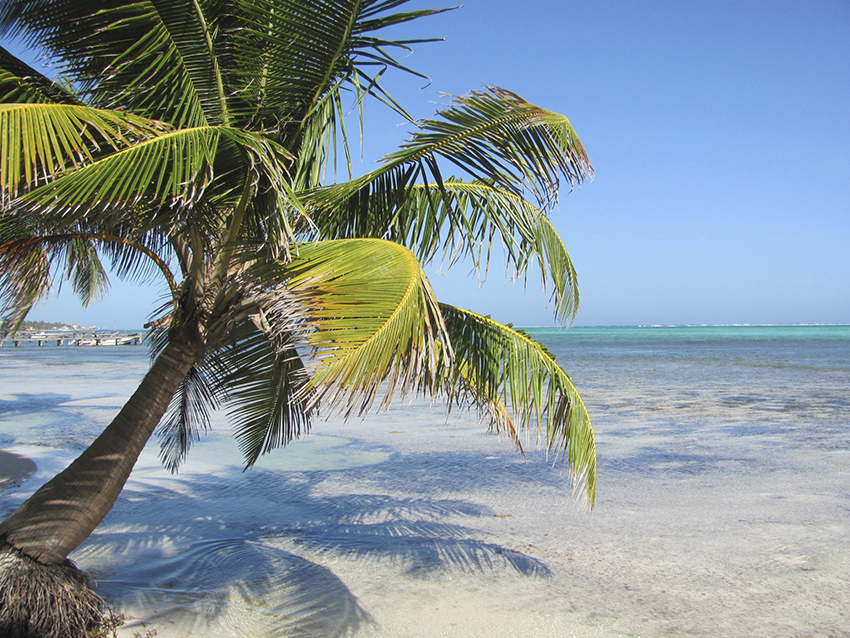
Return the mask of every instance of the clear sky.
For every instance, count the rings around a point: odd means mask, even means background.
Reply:
[[[596,178],[573,193],[562,192],[560,209],[553,218],[578,269],[582,304],[575,325],[775,323],[850,323],[850,3],[845,0],[679,0],[566,2],[562,0],[470,0],[460,9],[415,23],[409,28],[417,37],[441,36],[446,42],[419,45],[406,61],[433,79],[429,86],[417,79],[397,78],[388,85],[416,117],[431,116],[444,93],[461,94],[486,84],[502,86],[539,105],[569,116],[587,150]],[[482,289],[461,265],[446,276],[434,273],[431,280],[441,299],[520,325],[553,325],[552,312],[535,276],[524,291],[522,284],[504,285],[501,267],[495,266]],[[51,300],[32,312],[30,318],[123,328],[139,328],[156,304],[159,288],[126,287],[115,281],[111,295],[83,313],[71,297]],[[371,108],[364,157],[364,167],[394,148],[407,132],[397,116]],[[451,6],[416,0],[410,7]]]

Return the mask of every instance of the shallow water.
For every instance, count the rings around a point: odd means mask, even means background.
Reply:
[[[399,403],[364,422],[317,422],[311,435],[263,458],[256,468],[243,472],[223,414],[176,477],[159,468],[155,441],[145,451],[115,509],[72,558],[98,579],[100,591],[133,619],[121,632],[156,630],[158,636],[661,636],[850,636],[850,327],[614,328],[535,331],[573,378],[594,418],[600,461],[597,506],[589,513],[576,502],[567,476],[535,452],[524,463],[509,442],[489,433],[471,414],[454,412],[447,423],[443,409]],[[35,459],[40,471],[18,488],[0,493],[2,515],[70,460],[109,421],[147,368],[144,348],[5,348],[0,348],[0,446]]]

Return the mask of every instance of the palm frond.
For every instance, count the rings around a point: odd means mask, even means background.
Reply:
[[[252,194],[247,222],[252,231],[247,239],[260,245],[271,258],[276,259],[282,254],[288,254],[289,247],[294,240],[294,233],[290,226],[292,220],[305,214],[305,207],[296,191],[291,185],[290,169],[293,157],[283,146],[264,135],[228,127],[222,129],[223,150],[230,143],[239,154],[240,158],[222,162],[220,157],[218,168],[232,171],[242,163],[243,180],[248,179]]]
[[[439,161],[447,161],[461,169],[475,180],[523,196],[529,190],[537,199],[540,207],[547,209],[555,206],[562,177],[572,186],[579,184],[593,173],[585,151],[567,118],[536,106],[505,90],[493,87],[487,92],[476,92],[455,99],[454,105],[437,113],[439,118],[420,122],[419,129],[402,148],[386,157],[383,166],[358,178],[318,190],[310,196],[317,210],[316,217],[345,210],[344,215],[351,219],[366,215],[389,218],[415,185],[432,182],[441,189],[444,181]]]
[[[234,432],[247,467],[252,466],[260,456],[295,439],[309,431],[311,412],[309,405],[311,393],[307,390],[308,376],[292,337],[283,330],[261,329],[250,319],[237,324],[231,334],[232,344],[224,347],[216,354],[219,370],[216,383],[220,393],[227,395],[226,406],[230,415]]]
[[[178,127],[194,127],[208,124],[202,102],[208,85],[197,86],[203,75],[198,71],[193,78],[189,71],[202,62],[188,50],[188,63],[157,8],[151,1],[131,2],[120,0],[10,0],[0,5],[0,28],[6,32],[25,36],[29,42],[37,43],[61,62],[62,69],[93,105],[131,112],[153,119],[166,121]],[[177,30],[183,43],[192,31],[187,24]]]
[[[337,151],[342,146],[347,178],[351,177],[351,167],[349,142],[344,122],[346,116],[339,90],[332,90],[325,95],[306,122],[302,129],[298,159],[295,169],[295,187],[301,191],[308,190],[326,182],[328,170],[332,170],[335,182],[338,168]]]
[[[541,202],[547,202],[557,197],[561,176],[565,177],[571,186],[581,182],[592,173],[586,153],[570,123],[566,117],[531,104],[513,93],[497,87],[489,87],[487,92],[475,91],[463,97],[455,97],[453,105],[438,113],[440,119],[424,120],[408,142],[398,151],[387,156],[388,163],[413,161],[424,156],[437,155],[449,161],[476,179],[491,180],[499,186],[520,192],[527,188],[532,190]]]
[[[5,49],[0,46],[0,103],[56,103],[79,104],[78,98],[68,90],[29,66]]]
[[[186,458],[193,443],[198,441],[202,433],[210,430],[210,412],[218,408],[219,402],[202,369],[192,366],[174,395],[167,411],[158,427],[157,434],[160,440],[160,461],[171,473],[176,473]]]
[[[95,243],[91,239],[84,237],[72,237],[65,245],[66,261],[64,271],[83,307],[101,299],[107,293],[109,286],[108,277],[98,255]]]
[[[155,275],[162,275],[173,294],[176,289],[176,283],[168,263],[173,255],[173,248],[160,233],[149,232],[139,235],[130,229],[126,232],[117,227],[117,235],[91,235],[92,239],[102,239],[100,249],[111,261],[111,270],[121,280],[142,282],[151,280]]]
[[[293,305],[302,309],[295,319],[314,355],[308,389],[316,393],[310,404],[341,410],[346,416],[368,412],[381,388],[385,383],[383,405],[387,405],[398,387],[404,395],[433,373],[439,347],[437,339],[444,334],[442,319],[429,283],[414,255],[403,246],[382,240],[353,239],[299,245],[299,253],[289,265],[258,265],[251,273],[257,282],[280,282],[279,295],[268,293],[264,308],[268,317],[292,315]]]
[[[493,246],[501,242],[511,277],[526,277],[535,260],[539,266],[544,289],[550,288],[555,307],[555,316],[560,321],[569,321],[575,316],[579,301],[576,274],[568,253],[551,222],[541,209],[511,191],[498,188],[488,181],[465,182],[450,178],[441,184],[415,184],[406,189],[403,200],[394,203],[382,201],[365,205],[373,214],[351,216],[349,207],[313,216],[316,235],[327,238],[362,237],[377,237],[403,244],[412,250],[420,261],[429,261],[442,251],[443,266],[449,268],[457,259],[470,258],[479,275],[486,275]],[[399,191],[389,187],[371,195],[373,200]]]
[[[168,33],[168,41],[188,78],[208,121],[226,126],[231,124],[228,108],[225,81],[219,62],[219,36],[221,32],[219,21],[223,18],[222,10],[228,4],[220,1],[178,2],[171,0],[149,0],[155,10],[164,32]]]
[[[96,217],[114,209],[130,210],[135,207],[161,207],[178,209],[200,200],[213,178],[212,172],[220,131],[216,126],[168,132],[120,150],[65,174],[24,194],[14,205],[21,210],[34,212],[41,218],[57,224],[72,224],[85,217]]]
[[[9,215],[0,215],[0,315],[7,315],[15,320],[22,319],[34,304],[46,297],[51,288],[54,276],[67,280],[84,307],[101,298],[109,288],[108,277],[98,255],[99,240],[82,234],[68,234],[48,236],[36,236],[21,220]]]
[[[0,214],[0,318],[4,319],[4,328],[10,332],[16,330],[34,304],[46,296],[51,285],[50,257],[41,242],[34,238],[30,230],[19,220],[10,215]]]
[[[524,428],[535,428],[549,451],[564,455],[577,487],[582,487],[590,504],[594,503],[596,484],[596,446],[590,418],[583,402],[567,374],[560,368],[546,348],[521,332],[474,313],[444,304],[440,304],[454,353],[454,361],[445,367],[447,374],[438,381],[437,388],[447,391],[452,402],[461,403],[469,400],[488,407],[495,427],[513,434],[516,430],[515,420]]]
[[[313,114],[328,93],[346,85],[353,88],[350,82],[355,72],[376,65],[410,71],[388,52],[395,48],[408,49],[408,42],[374,38],[370,34],[374,31],[436,13],[441,10],[422,10],[395,13],[391,12],[406,2],[383,2],[356,0],[337,0],[331,3],[320,0],[237,0],[233,11],[240,28],[234,31],[232,43],[232,58],[227,61],[239,90],[245,97],[245,103],[253,107],[252,119],[267,128],[284,119],[299,125]],[[379,95],[379,90],[372,84],[368,92]]]
[[[0,190],[3,203],[20,194],[23,189],[31,190],[72,169],[91,163],[104,152],[126,150],[129,145],[162,135],[166,130],[162,124],[127,114],[72,104],[30,103],[26,104],[0,104]]]

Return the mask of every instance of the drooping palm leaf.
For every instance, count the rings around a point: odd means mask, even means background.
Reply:
[[[49,293],[55,276],[70,282],[73,290],[84,307],[101,298],[108,291],[109,281],[98,254],[101,239],[78,233],[46,236],[36,236],[19,218],[3,213],[0,217],[0,316],[6,315],[15,322],[22,320],[34,303],[45,297]]]
[[[286,444],[309,431],[311,412],[309,405],[311,396],[307,388],[308,378],[304,365],[292,339],[284,330],[261,329],[249,319],[238,324],[231,333],[232,343],[219,351],[216,356],[217,366],[216,391],[227,396],[225,404],[233,424],[233,430],[247,467],[252,466],[260,456]]]
[[[403,200],[393,206],[378,201],[370,210],[387,212],[386,217],[379,214],[349,217],[349,210],[327,211],[313,218],[317,235],[329,238],[352,237],[380,237],[403,244],[412,250],[421,261],[429,261],[441,250],[444,265],[448,268],[456,259],[469,257],[477,271],[486,273],[493,244],[501,243],[513,277],[527,276],[529,268],[536,259],[539,265],[544,289],[550,288],[555,305],[555,316],[560,321],[571,321],[578,307],[579,297],[575,271],[566,249],[548,217],[537,207],[511,191],[500,189],[487,182],[464,182],[451,178],[441,184],[417,184],[407,189]],[[383,191],[374,198],[386,196]]]
[[[165,237],[158,233],[150,232],[140,234],[130,231],[124,232],[119,227],[116,234],[90,235],[91,239],[101,239],[100,249],[111,261],[112,272],[122,280],[142,282],[148,281],[157,276],[162,276],[172,294],[176,292],[177,285],[168,263],[173,255],[173,249]]]
[[[85,237],[75,237],[66,243],[65,252],[66,252],[64,270],[72,285],[74,291],[84,307],[102,298],[106,293],[109,287],[108,277],[97,252],[95,242]]]
[[[210,413],[218,407],[219,401],[204,374],[197,366],[192,366],[172,399],[171,403],[157,430],[160,441],[160,458],[162,463],[170,472],[175,473],[186,458],[193,443],[198,441],[202,432],[208,431],[210,427]]]
[[[311,366],[311,380],[308,388],[316,393],[312,402],[331,409],[339,408],[347,415],[365,413],[373,403],[382,383],[387,383],[383,403],[387,404],[397,387],[404,394],[433,373],[439,347],[437,339],[447,343],[439,310],[424,272],[413,254],[401,245],[381,240],[357,239],[299,244],[299,255],[286,266],[260,265],[251,274],[258,281],[283,282],[279,298],[272,294],[264,305],[268,316],[285,315],[294,301],[305,309],[299,320],[307,342],[318,360]]]
[[[9,319],[3,323],[7,331],[16,330],[34,304],[45,296],[51,287],[50,258],[41,242],[35,240],[29,228],[19,220],[10,215],[0,213],[0,318]]]
[[[596,484],[596,446],[590,419],[584,404],[568,376],[558,365],[548,351],[525,334],[480,315],[445,304],[440,304],[454,352],[454,360],[442,382],[452,401],[458,402],[471,399],[478,403],[491,406],[491,414],[497,427],[515,431],[517,419],[521,426],[535,428],[548,449],[563,454],[578,487],[582,486],[589,502],[594,503]]]
[[[250,186],[251,199],[237,204],[234,211],[244,204],[245,212],[251,213],[246,223],[254,230],[253,241],[262,246],[267,255],[276,260],[281,254],[287,254],[294,235],[290,225],[292,220],[304,216],[305,207],[296,191],[290,184],[291,177],[290,170],[293,158],[289,151],[269,137],[234,128],[221,128],[223,141],[218,162],[229,170],[240,169],[243,181],[242,187]],[[241,221],[239,228],[231,222],[230,233],[233,239],[241,232]],[[239,157],[220,157],[227,154],[228,147],[232,147]]]
[[[443,179],[437,160],[445,160],[460,168],[474,179],[493,183],[496,187],[521,195],[529,189],[544,207],[549,207],[556,199],[562,176],[571,185],[579,184],[593,173],[584,149],[566,117],[538,107],[503,89],[491,87],[488,92],[475,92],[463,97],[456,97],[454,105],[437,113],[439,119],[420,121],[419,128],[400,150],[387,156],[383,166],[354,180],[319,190],[312,196],[320,216],[321,210],[336,211],[347,208],[349,218],[377,213],[386,216],[391,211],[369,208],[383,204],[393,205],[403,200],[407,190],[414,186],[417,179],[442,185]]]

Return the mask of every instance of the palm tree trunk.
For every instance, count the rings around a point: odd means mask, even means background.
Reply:
[[[129,477],[139,455],[167,409],[173,395],[195,360],[197,348],[191,341],[172,341],[158,357],[134,393],[104,432],[67,468],[39,489],[0,525],[0,540],[40,563],[47,565],[58,565],[91,534],[111,509]]]

